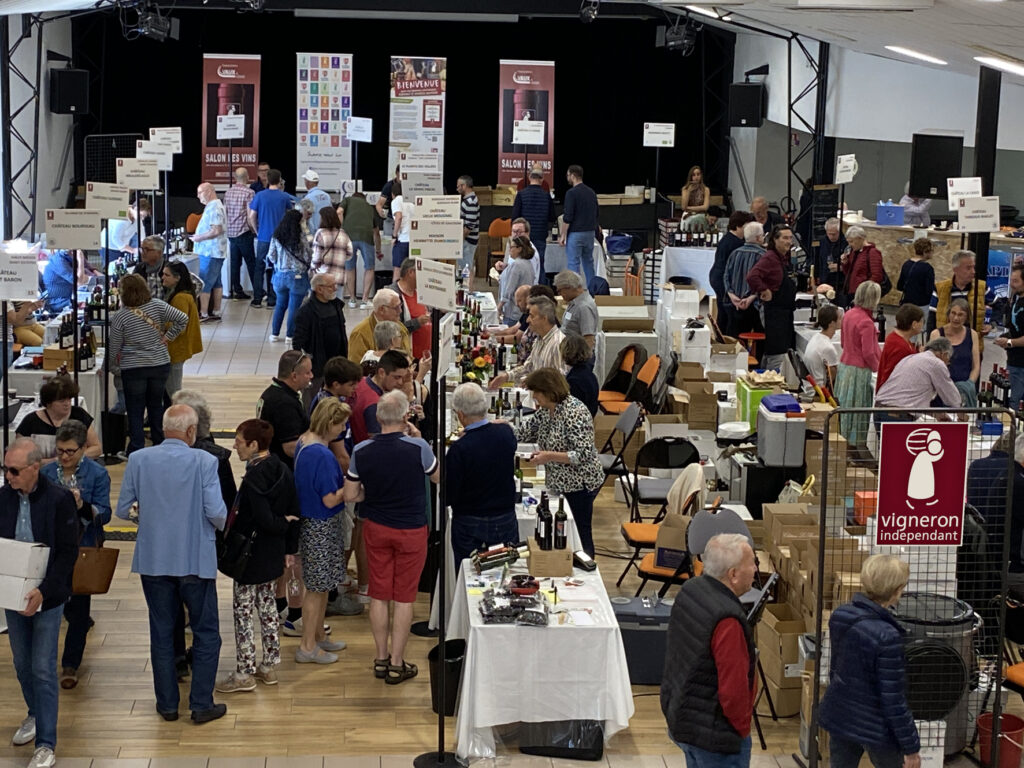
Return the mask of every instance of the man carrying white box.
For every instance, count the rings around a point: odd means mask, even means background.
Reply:
[[[79,525],[73,495],[40,475],[42,453],[31,439],[21,438],[14,442],[6,453],[3,469],[6,483],[0,490],[0,605],[5,609],[14,666],[29,713],[13,736],[12,743],[18,747],[34,741],[35,749],[28,768],[51,768],[55,763],[58,705],[57,649],[63,606],[71,594],[73,572],[78,552]],[[48,556],[44,558],[39,550],[45,550]]]

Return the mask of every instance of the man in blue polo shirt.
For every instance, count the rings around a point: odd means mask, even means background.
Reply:
[[[276,305],[276,294],[272,286],[273,269],[267,265],[267,255],[274,232],[287,210],[294,206],[296,199],[282,189],[281,172],[275,168],[267,171],[268,188],[258,192],[250,203],[248,216],[251,228],[256,231],[256,263],[255,267],[256,283],[253,287],[252,307],[260,307],[265,292],[267,299],[267,309]]]
[[[451,539],[456,571],[473,550],[492,545],[519,541],[519,530],[515,513],[516,495],[513,472],[517,442],[513,431],[508,425],[490,423],[487,418],[488,399],[481,387],[474,383],[464,383],[455,388],[451,405],[465,432],[448,450],[446,461],[446,504],[452,508]]]
[[[567,263],[569,269],[578,273],[582,270],[588,287],[595,274],[593,259],[595,236],[598,225],[599,206],[596,194],[591,188],[583,183],[583,167],[573,164],[567,170],[567,179],[572,187],[566,192],[560,236],[560,242],[566,249]]]
[[[308,223],[309,233],[315,233],[320,227],[320,210],[325,207],[334,207],[329,194],[319,187],[319,174],[309,168],[301,177],[307,192],[304,198],[309,200],[313,205],[313,210]]]

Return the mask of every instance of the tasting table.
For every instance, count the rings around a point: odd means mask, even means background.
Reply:
[[[101,429],[102,395],[102,367],[104,359],[104,348],[97,349],[95,367],[89,371],[79,372],[78,382],[80,390],[79,403],[94,419],[93,423],[98,435],[102,437]],[[11,367],[8,374],[7,386],[11,389],[16,390],[19,397],[33,397],[37,402],[40,386],[56,375],[55,371],[25,368]],[[110,390],[113,396],[114,388],[111,383]],[[30,404],[25,404],[23,410],[27,409]],[[73,371],[68,373],[73,377]]]
[[[544,269],[547,274],[557,273],[568,268],[566,247],[556,242],[549,242],[545,245]],[[595,241],[593,255],[594,275],[607,279],[607,271],[603,249]]]
[[[552,582],[559,588],[547,627],[485,624],[478,609],[484,587],[501,579],[500,568],[475,575],[467,559],[460,570],[447,638],[467,640],[456,722],[456,756],[461,759],[495,757],[495,725],[586,720],[601,722],[605,741],[627,726],[635,711],[621,633],[599,571],[586,572],[576,568],[572,579],[582,584],[570,587],[563,578],[541,579],[542,589],[549,590]],[[517,562],[510,571],[525,573],[527,568]]]

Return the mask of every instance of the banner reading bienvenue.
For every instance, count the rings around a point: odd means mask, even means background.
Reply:
[[[516,184],[530,168],[524,168],[524,163],[540,162],[544,169],[544,179],[553,186],[553,161],[555,65],[553,61],[532,61],[500,60],[499,65],[499,119],[498,152],[499,161],[498,184]],[[546,122],[545,141],[539,145],[521,145],[514,143],[513,137],[515,122],[525,120]]]
[[[446,58],[391,57],[389,144],[387,178],[392,178],[401,152],[434,153],[438,155],[438,167],[443,174],[446,74]]]
[[[316,171],[320,178],[320,188],[329,191],[340,191],[342,181],[350,179],[352,175],[350,142],[347,136],[347,121],[352,113],[352,54],[297,53],[297,155],[296,176],[300,177],[308,168]]]
[[[232,169],[241,165],[247,168],[252,179],[256,178],[259,132],[260,78],[261,59],[259,55],[231,54],[204,54],[203,64],[202,158],[201,179],[222,188],[227,187]],[[228,157],[228,139],[217,139],[217,116],[243,115],[245,127],[243,138],[231,140],[231,158]]]

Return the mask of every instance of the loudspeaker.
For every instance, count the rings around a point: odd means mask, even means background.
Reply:
[[[49,95],[50,111],[57,114],[78,114],[88,112],[89,92],[89,71],[79,69],[50,69],[49,74]]]
[[[908,194],[913,197],[930,198],[946,198],[947,179],[962,177],[962,169],[963,137],[925,134],[914,134],[912,138],[912,148]]]
[[[767,94],[765,85],[761,83],[734,83],[729,86],[729,127],[760,127],[763,123],[767,113]]]

